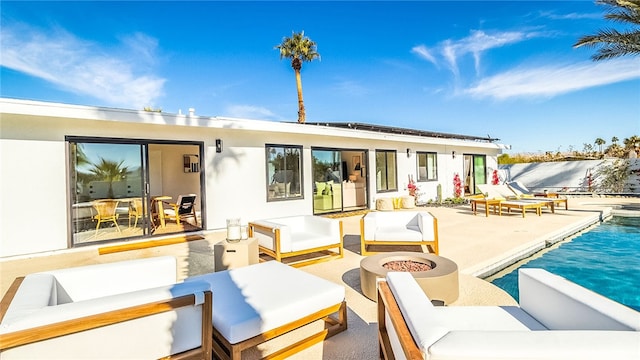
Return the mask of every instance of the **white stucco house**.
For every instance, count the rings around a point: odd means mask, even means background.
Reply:
[[[497,157],[505,147],[495,139],[353,123],[291,123],[163,113],[1,98],[0,103],[0,155],[1,161],[0,258],[54,251],[65,251],[88,244],[121,242],[158,237],[162,234],[221,229],[226,228],[226,218],[241,218],[244,223],[254,219],[301,214],[318,214],[375,208],[375,198],[406,195],[408,182],[413,179],[424,196],[435,200],[439,184],[444,198],[454,195],[454,175],[458,175],[467,193],[474,193],[475,183],[486,183],[497,166]],[[194,217],[185,217],[178,226],[176,219],[163,215],[179,198],[195,194]]]

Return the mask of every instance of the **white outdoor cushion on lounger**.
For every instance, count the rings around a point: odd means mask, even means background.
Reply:
[[[340,312],[341,321],[336,332],[331,330],[329,336],[346,329],[346,308],[344,304],[345,290],[342,286],[276,261],[270,261],[235,269],[188,278],[184,281],[204,281],[210,284],[215,297],[213,315],[214,337],[217,330],[232,346],[270,331],[297,322],[308,316],[328,310],[329,314]],[[311,320],[300,324],[298,328],[328,315],[324,315],[320,317],[313,316]]]

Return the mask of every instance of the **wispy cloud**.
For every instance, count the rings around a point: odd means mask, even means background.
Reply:
[[[540,12],[540,16],[546,18],[554,20],[570,20],[593,19],[598,19],[602,18],[602,13],[573,13],[559,14],[552,12]]]
[[[550,97],[569,92],[640,78],[640,67],[635,59],[620,59],[601,62],[584,62],[576,64],[514,69],[500,74],[482,79],[463,92],[479,98],[492,98],[500,100],[523,97]]]
[[[0,36],[2,57],[0,59],[0,65],[45,80],[73,93],[91,96],[104,101],[111,105],[139,108],[153,105],[162,94],[165,79],[153,74],[150,69],[156,58],[157,40],[140,33],[121,39],[121,43],[113,48],[104,48],[90,41],[82,40],[62,29],[39,30],[25,25],[4,24]]]
[[[333,85],[332,87],[335,91],[348,96],[353,96],[360,97],[365,96],[370,93],[369,89],[353,80],[342,80]]]
[[[236,105],[231,105],[226,107],[224,112],[225,116],[248,119],[276,120],[282,120],[282,118],[274,113],[270,110],[266,108],[257,106],[249,105],[242,105],[238,104]]]
[[[424,45],[420,45],[413,47],[411,50],[412,53],[416,54],[420,57],[434,64],[434,65],[438,65],[438,63],[435,57],[428,48]]]
[[[488,32],[477,30],[472,30],[469,36],[458,40],[448,39],[441,42],[431,50],[424,45],[420,45],[413,47],[411,51],[420,57],[436,65],[440,64],[435,54],[439,54],[445,61],[447,66],[457,79],[460,74],[458,66],[459,59],[465,56],[469,55],[473,56],[475,66],[476,74],[480,72],[481,54],[489,50],[506,46],[537,37],[544,36],[541,32],[510,31],[504,32]]]

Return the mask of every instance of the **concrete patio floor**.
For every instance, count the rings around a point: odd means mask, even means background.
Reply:
[[[450,208],[444,207],[424,207],[416,210],[431,212],[438,220],[440,255],[448,258],[457,263],[460,275],[460,298],[449,306],[478,305],[512,305],[516,302],[505,292],[480,278],[486,276],[544,248],[546,242],[556,242],[599,222],[602,216],[607,216],[612,212],[640,216],[640,198],[602,198],[578,197],[569,199],[569,210],[557,209],[554,215],[545,209],[540,217],[531,212],[524,219],[519,212],[485,217],[484,213],[472,214],[469,205]],[[292,359],[378,359],[376,303],[365,297],[360,290],[359,264],[362,258],[360,254],[359,222],[360,216],[342,217],[345,233],[345,258],[301,267],[300,269],[345,286],[348,309],[348,330],[292,357]],[[44,270],[118,261],[135,258],[169,255],[177,256],[180,270],[179,279],[213,271],[213,245],[226,237],[223,231],[206,233],[204,240],[191,241],[182,243],[100,255],[98,245],[57,252],[0,260],[0,290],[3,295],[15,277]]]

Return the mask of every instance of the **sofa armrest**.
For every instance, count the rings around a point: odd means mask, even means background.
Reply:
[[[437,221],[435,217],[431,213],[427,212],[420,212],[418,216],[419,216],[419,225],[422,235],[422,239],[425,241],[434,241],[438,239],[437,234]]]
[[[371,212],[364,215],[361,219],[361,232],[362,240],[375,240],[375,232],[377,228],[377,215],[378,214]]]
[[[430,300],[410,273],[406,272],[389,272],[386,278],[390,289],[413,339],[419,348],[426,349],[449,332],[449,328],[439,320],[439,316]],[[423,326],[428,323],[430,326]]]
[[[340,237],[340,220],[333,219],[317,216],[305,216],[304,218],[306,231],[314,232],[314,233]]]
[[[561,277],[541,269],[519,269],[519,300],[521,308],[549,329],[554,330],[627,330],[640,331],[640,313]]]
[[[553,359],[558,360],[573,359],[590,360],[610,359],[625,360],[637,359],[640,355],[640,333],[636,332],[602,331],[452,331],[434,344],[428,350],[428,359],[457,359],[461,360],[478,359]]]
[[[268,220],[258,220],[249,222],[248,224],[250,235],[258,239],[259,245],[278,253],[283,252],[288,252],[292,251],[291,238],[291,227],[287,225]]]

